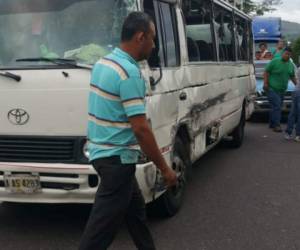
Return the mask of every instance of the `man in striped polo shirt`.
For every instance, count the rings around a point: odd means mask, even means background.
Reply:
[[[155,31],[154,23],[147,14],[140,12],[133,12],[126,19],[123,25],[120,48],[116,48],[113,52],[99,61],[93,68],[89,101],[89,112],[88,133],[90,161],[102,180],[97,191],[93,208],[80,244],[79,250],[103,250],[108,248],[124,219],[134,242],[139,250],[154,250],[155,248],[150,232],[146,224],[145,203],[135,176],[135,167],[141,149],[155,164],[161,171],[168,186],[175,185],[177,180],[175,172],[167,165],[158,147],[145,115],[145,95],[146,87],[137,62],[149,58],[154,47]]]

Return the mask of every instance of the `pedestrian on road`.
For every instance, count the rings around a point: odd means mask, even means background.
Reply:
[[[284,95],[287,89],[289,80],[290,78],[296,85],[297,83],[295,76],[294,64],[290,61],[291,55],[291,48],[285,48],[283,53],[281,57],[273,59],[270,63],[266,66],[264,76],[264,89],[267,93],[268,99],[271,107],[270,114],[269,123],[269,127],[273,129],[276,132],[281,132],[282,130],[280,125],[281,117],[281,112],[283,101]]]
[[[281,58],[285,48],[285,41],[282,39],[280,39],[277,44],[276,48],[271,50],[272,55],[273,59],[277,58]]]
[[[296,142],[300,142],[300,66],[297,71],[297,83],[295,89],[292,94],[292,106],[289,114],[285,137],[288,140],[294,139]],[[293,136],[293,132],[295,127],[296,133],[295,139]]]
[[[155,246],[150,232],[146,224],[145,203],[135,176],[136,165],[141,149],[155,164],[160,170],[165,180],[167,186],[174,186],[177,181],[176,173],[167,165],[161,153],[145,116],[145,95],[146,87],[137,62],[149,58],[154,47],[154,41],[156,33],[154,24],[149,15],[141,12],[133,12],[125,20],[122,29],[120,48],[116,48],[113,52],[96,63],[93,69],[91,80],[91,89],[89,99],[89,112],[88,133],[90,161],[100,177],[101,181],[97,191],[93,207],[79,246],[79,250],[106,250],[112,242],[121,224],[125,221],[136,247],[140,250],[154,250]]]

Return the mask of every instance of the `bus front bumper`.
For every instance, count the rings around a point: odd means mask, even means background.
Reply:
[[[0,202],[33,203],[93,203],[100,179],[91,165],[69,164],[57,164],[35,163],[22,163],[0,162]],[[146,202],[152,201],[153,195],[152,188],[153,188],[156,176],[156,168],[151,162],[143,164],[138,164],[136,170],[136,176],[143,194]],[[24,193],[23,190],[19,191],[13,190],[9,187],[6,180],[12,176],[17,176],[21,176],[38,176],[40,188],[31,193]]]

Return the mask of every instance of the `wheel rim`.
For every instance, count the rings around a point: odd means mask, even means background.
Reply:
[[[170,190],[174,196],[180,196],[182,193],[186,184],[186,169],[187,169],[186,165],[182,159],[178,156],[175,156],[173,160],[173,164],[172,167],[175,172],[176,172],[178,180],[177,185],[171,188]]]

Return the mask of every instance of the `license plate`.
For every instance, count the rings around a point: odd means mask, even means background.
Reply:
[[[20,174],[12,175],[4,175],[4,180],[5,186],[7,191],[13,193],[18,193],[31,194],[36,193],[41,191],[41,187],[39,175]]]

